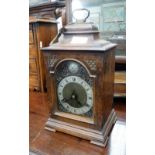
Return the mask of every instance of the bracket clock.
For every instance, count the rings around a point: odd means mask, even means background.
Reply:
[[[114,73],[114,69],[115,61],[114,52],[116,45],[104,40],[100,39],[100,34],[96,26],[91,23],[85,23],[86,19],[89,15],[89,11],[83,9],[82,11],[88,14],[82,19],[77,19],[76,23],[67,25],[62,29],[61,34],[57,40],[49,46],[41,49],[44,55],[45,63],[47,71],[47,84],[50,114],[48,121],[46,122],[45,129],[52,131],[58,131],[73,135],[88,140],[92,143],[101,146],[105,146],[107,142],[109,134],[113,126],[116,121],[116,115],[114,110],[112,107],[113,99]]]

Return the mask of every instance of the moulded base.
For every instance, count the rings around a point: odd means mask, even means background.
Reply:
[[[55,132],[58,131],[62,132],[75,136],[88,140],[90,140],[90,143],[100,146],[105,147],[108,141],[110,133],[114,124],[115,124],[116,120],[117,119],[116,114],[114,110],[112,110],[108,118],[101,131],[96,130],[88,128],[83,127],[76,125],[68,123],[58,120],[51,118],[49,118],[45,125],[45,129],[51,131]]]

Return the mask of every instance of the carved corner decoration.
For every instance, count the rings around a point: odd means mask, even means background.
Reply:
[[[92,71],[96,71],[96,61],[94,60],[87,60],[85,61],[86,63]]]
[[[53,68],[58,59],[55,55],[51,56],[48,56],[47,60],[48,59],[47,63],[48,61],[48,64],[47,64],[49,68]]]

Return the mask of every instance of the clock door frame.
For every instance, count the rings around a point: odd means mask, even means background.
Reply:
[[[77,59],[71,58],[64,58],[66,57],[62,58],[56,62],[52,70],[50,70],[50,72],[53,83],[51,86],[52,89],[53,87],[53,92],[55,97],[53,98],[53,102],[54,104],[52,108],[53,109],[52,112],[52,117],[61,118],[65,119],[63,118],[74,120],[81,122],[90,124],[94,125],[96,122],[95,117],[96,119],[95,114],[95,80],[96,76],[91,74],[89,70],[85,64],[81,61]],[[59,111],[57,105],[59,101],[58,102],[57,95],[57,87],[55,79],[55,72],[58,66],[63,62],[65,62],[66,61],[73,61],[78,63],[84,67],[87,72],[87,73],[89,77],[90,78],[91,78],[93,82],[92,83],[93,99],[93,114],[91,118],[83,116],[79,116],[74,114],[68,113],[63,112]]]

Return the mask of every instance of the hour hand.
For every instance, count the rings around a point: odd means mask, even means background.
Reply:
[[[82,105],[82,103],[81,102],[77,100],[78,103],[81,107]]]
[[[70,99],[76,99],[77,97],[75,92],[73,91],[71,95]]]

